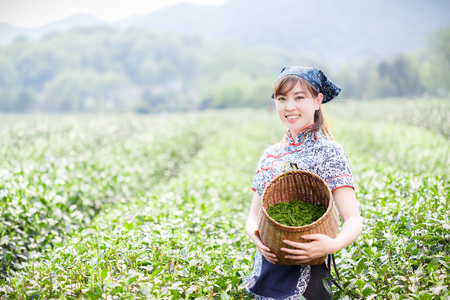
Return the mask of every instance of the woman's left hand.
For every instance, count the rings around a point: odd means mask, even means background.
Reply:
[[[306,263],[311,260],[330,254],[334,253],[354,242],[361,233],[362,229],[362,219],[360,215],[357,202],[354,191],[351,187],[340,187],[332,192],[333,197],[343,222],[342,226],[338,235],[334,239],[322,234],[313,234],[303,235],[302,238],[307,242],[301,243],[285,240],[283,242],[296,249],[280,248],[283,252],[287,253],[286,258],[295,260],[299,263]]]
[[[288,253],[285,257],[287,259],[291,259],[295,260],[299,263],[305,263],[314,259],[328,255],[337,251],[333,248],[334,240],[326,235],[322,234],[308,234],[301,237],[308,242],[303,243],[295,242],[287,240],[283,240],[283,242],[290,246],[294,247],[295,249],[283,248],[279,249],[282,251]]]

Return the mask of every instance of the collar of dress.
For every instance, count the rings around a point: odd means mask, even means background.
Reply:
[[[286,145],[284,146],[302,146],[300,145],[306,146],[315,142],[312,138],[313,133],[309,132],[309,133],[304,132],[310,127],[307,127],[300,132],[293,138],[289,129],[287,130],[285,134],[286,140]],[[323,137],[324,135],[321,129],[320,131],[317,131],[317,140]]]

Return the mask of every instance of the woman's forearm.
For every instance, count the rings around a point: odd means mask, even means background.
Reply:
[[[356,240],[362,231],[362,218],[359,211],[358,207],[358,203],[353,189],[349,187],[341,187],[343,188],[336,189],[333,193],[333,197],[340,215],[343,221],[343,224],[341,229],[337,236],[334,240],[333,245],[335,252],[348,246]]]
[[[249,216],[246,223],[245,229],[248,236],[254,241],[255,241],[255,233],[258,229],[257,221],[257,217],[254,215],[249,215]]]
[[[362,232],[362,218],[359,216],[352,216],[346,219],[340,231],[334,240],[334,247],[336,252],[348,246],[354,242]]]
[[[256,192],[252,200],[252,203],[247,221],[245,227],[247,235],[248,235],[254,242],[257,237],[256,236],[256,231],[258,230],[258,226],[257,219],[258,221],[258,216],[261,206],[260,198],[258,194]]]

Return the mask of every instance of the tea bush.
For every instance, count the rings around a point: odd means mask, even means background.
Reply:
[[[341,139],[345,145],[350,146],[348,151],[354,166],[355,177],[357,184],[357,197],[361,203],[361,211],[365,221],[362,237],[353,246],[339,252],[339,262],[343,291],[336,290],[336,296],[353,298],[376,299],[444,299],[449,296],[450,274],[450,218],[449,214],[450,188],[448,173],[448,166],[450,162],[449,150],[450,142],[440,135],[415,127],[363,121],[355,122],[369,127],[351,126],[350,121],[339,122],[340,129],[347,128],[342,133]],[[351,142],[358,135],[359,143]]]
[[[0,138],[3,142],[1,150],[0,193],[0,224],[0,273],[3,278],[8,268],[19,269],[21,262],[36,254],[39,249],[48,248],[63,242],[64,235],[87,225],[103,206],[125,200],[162,180],[176,175],[180,164],[188,160],[201,147],[202,139],[200,131],[191,131],[195,126],[182,127],[159,118],[132,118],[98,117],[94,118],[80,117],[5,117],[6,124],[0,134]],[[174,146],[174,139],[183,144],[184,151],[178,151]]]
[[[343,100],[330,103],[325,107],[335,116],[350,119],[361,119],[380,122],[382,123],[386,122],[395,123],[402,126],[406,124],[419,127],[441,135],[448,139],[450,136],[450,99],[440,99],[423,97],[425,98],[397,98],[380,100],[358,101],[349,101]]]
[[[60,232],[61,240],[47,239],[48,249],[36,249],[32,259],[22,262],[20,270],[11,272],[0,282],[0,295],[8,299],[60,298],[65,299],[120,299],[125,298],[148,299],[248,299],[241,284],[243,278],[250,270],[254,246],[245,235],[244,227],[253,193],[250,188],[257,162],[263,150],[270,144],[280,140],[284,131],[276,116],[263,111],[237,110],[170,116],[166,119],[126,117],[108,117],[104,123],[89,127],[93,118],[76,116],[53,123],[44,121],[32,123],[25,117],[18,117],[2,129],[4,135],[17,129],[18,122],[40,126],[42,132],[57,130],[60,121],[72,135],[57,134],[46,147],[35,147],[35,143],[19,145],[20,141],[10,142],[16,165],[34,164],[42,172],[26,185],[38,197],[42,194],[48,199],[46,209],[36,220],[59,210],[64,211],[55,199],[78,191],[82,198],[101,201],[97,210],[85,204],[70,211],[83,214],[83,222],[74,229]],[[353,245],[336,253],[342,291],[333,286],[334,299],[447,299],[450,295],[450,225],[449,209],[450,189],[448,173],[450,143],[445,135],[430,128],[384,118],[369,118],[367,112],[349,119],[338,109],[330,113],[335,130],[335,139],[343,145],[350,159],[355,177],[356,191],[364,221],[363,234]],[[1,192],[10,205],[2,205],[2,218],[12,210],[11,201],[19,197],[8,192],[18,190],[17,177],[2,181]],[[2,225],[2,240],[20,233]],[[48,228],[35,221],[28,227],[30,233]],[[15,170],[4,159],[3,178]],[[55,183],[59,177],[52,174],[64,174],[72,184]],[[43,168],[52,157],[46,153],[53,153],[56,172],[51,167]],[[24,219],[33,206],[26,206],[16,220]],[[62,171],[71,160],[87,161],[85,165],[75,163],[66,171]],[[47,158],[34,161],[27,158],[34,153]],[[117,176],[109,187],[101,177],[113,178]],[[43,186],[42,180],[49,183],[38,191],[34,184]],[[94,173],[92,164],[101,175],[89,177]],[[102,142],[100,147],[95,147],[94,138]],[[28,204],[42,203],[27,198]],[[40,132],[34,139],[45,135]],[[63,153],[72,152],[69,158]],[[93,215],[85,212],[94,209]]]

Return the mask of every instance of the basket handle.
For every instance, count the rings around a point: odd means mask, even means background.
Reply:
[[[284,166],[284,176],[285,176],[287,171],[287,167],[288,163],[290,164],[291,168],[296,170],[298,171],[299,169],[297,163],[293,163],[289,161],[286,161],[285,165]]]

